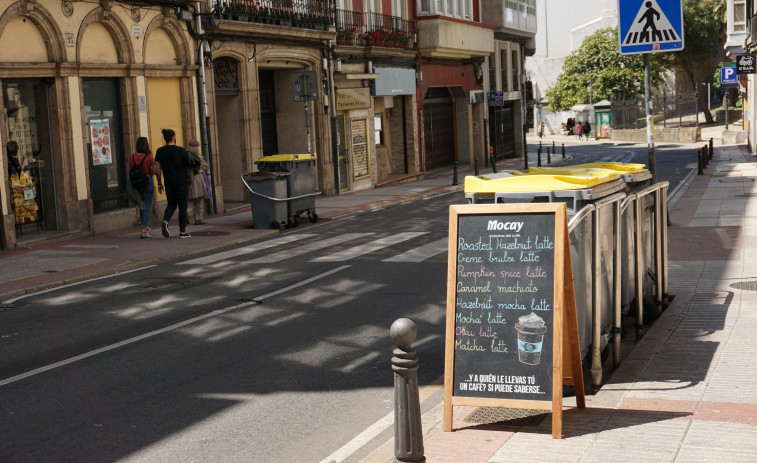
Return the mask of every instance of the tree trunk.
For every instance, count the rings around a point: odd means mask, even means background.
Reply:
[[[693,87],[697,95],[698,103],[699,106],[703,111],[705,118],[705,124],[712,124],[714,120],[711,112],[707,106],[707,100],[703,92],[699,91],[698,87],[698,83],[696,81],[694,73],[689,63],[684,63],[683,68]]]

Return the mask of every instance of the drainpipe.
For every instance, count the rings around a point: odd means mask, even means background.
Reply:
[[[209,182],[211,191],[208,210],[215,214],[217,213],[214,198],[215,198],[214,173],[213,163],[211,161],[209,141],[209,121],[204,64],[205,60],[204,51],[204,45],[205,41],[202,36],[204,32],[202,26],[201,17],[198,13],[196,16],[197,32],[200,37],[198,41],[198,53],[199,65],[197,75],[199,80],[198,91],[198,97],[200,105],[200,134],[203,156],[210,168],[210,175]],[[195,11],[200,12],[200,2],[195,2]]]

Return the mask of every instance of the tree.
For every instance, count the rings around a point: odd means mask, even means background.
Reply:
[[[683,50],[672,53],[676,64],[686,76],[692,88],[696,89],[700,82],[706,82],[712,71],[713,62],[722,61],[723,40],[725,23],[723,19],[726,3],[722,0],[712,0],[706,3],[699,0],[684,0],[683,5],[685,46]],[[699,107],[704,109],[706,123],[713,123],[713,117],[706,105],[706,97],[703,92],[698,92]]]
[[[548,108],[552,111],[569,110],[573,105],[608,99],[622,98],[621,99],[635,98],[644,94],[644,67],[642,55],[620,55],[617,28],[602,28],[585,38],[579,49],[575,50],[565,59],[562,70],[554,85],[547,90],[546,95],[549,101]],[[672,58],[667,53],[652,55],[650,62],[650,76],[653,86],[661,83],[664,69],[672,67]]]

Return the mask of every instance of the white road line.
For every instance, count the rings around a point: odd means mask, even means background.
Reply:
[[[357,451],[370,441],[390,427],[394,425],[394,412],[391,412],[376,422],[346,444],[327,457],[320,461],[320,463],[340,463]],[[419,401],[422,403],[443,386],[443,377],[440,377],[431,384],[423,388],[419,393]]]
[[[291,290],[305,285],[309,283],[333,274],[350,267],[349,265],[344,265],[308,279],[279,290],[257,297],[252,300],[255,302],[261,302],[266,299],[286,292]]]
[[[350,267],[348,264],[282,289],[256,298],[250,301],[214,311],[204,315],[199,316],[147,333],[107,346],[64,360],[17,375],[0,381],[0,387],[55,369],[64,366],[131,344],[189,325],[193,323],[217,316],[233,310],[244,308],[255,305],[267,298],[307,284],[332,274]]]
[[[287,250],[271,254],[255,259],[248,261],[248,263],[272,263],[313,252],[341,243],[351,241],[364,236],[370,235],[373,233],[347,233],[333,238],[325,239]]]
[[[19,296],[3,301],[3,304],[10,304],[25,298],[63,289],[95,281],[114,277],[123,275],[156,267],[156,265],[150,265],[148,266],[125,271],[109,275],[98,277],[64,285],[44,290],[29,294]]]
[[[253,301],[250,301],[223,309],[218,310],[171,325],[161,329],[150,332],[110,345],[55,363],[18,375],[0,381],[0,387],[67,365],[131,344],[171,331],[202,320],[220,315],[230,311],[251,306],[257,303]]]
[[[347,249],[346,250],[312,260],[311,262],[340,262],[352,259],[398,243],[426,234],[427,232],[404,232],[377,240],[367,244]]]
[[[439,240],[401,254],[382,260],[385,262],[421,262],[437,255],[443,252],[446,252],[448,247],[448,238],[444,238]]]
[[[315,236],[312,234],[294,234],[275,239],[258,243],[252,245],[210,255],[177,263],[176,265],[202,265],[214,263],[242,255],[251,253],[284,244]]]

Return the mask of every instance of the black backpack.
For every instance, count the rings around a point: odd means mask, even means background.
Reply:
[[[129,177],[132,184],[135,188],[140,189],[148,185],[150,178],[144,172],[141,166],[147,156],[146,154],[138,165],[135,161],[135,165],[130,168],[129,173]]]

